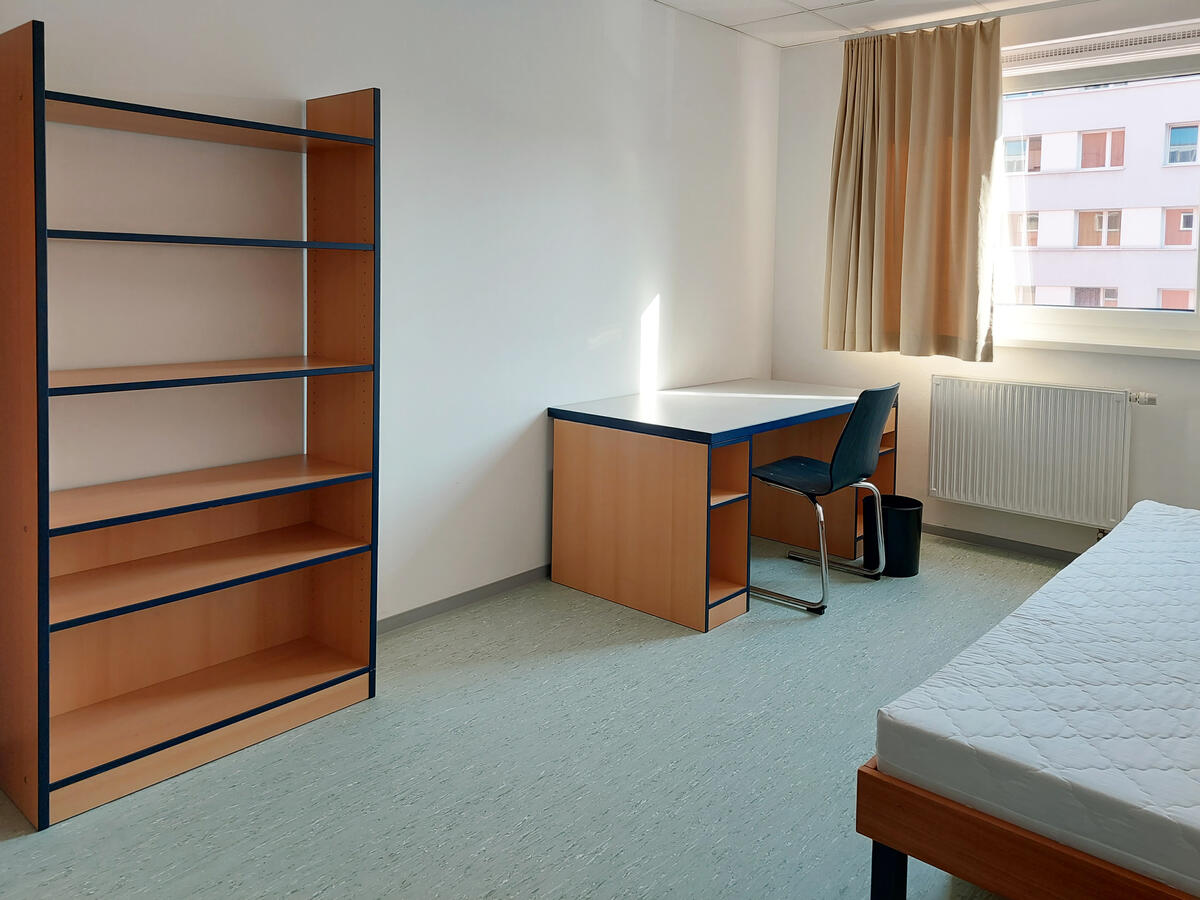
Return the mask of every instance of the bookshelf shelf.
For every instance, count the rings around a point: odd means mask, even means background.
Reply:
[[[271,248],[278,249],[374,251],[374,245],[370,243],[317,240],[312,241],[260,238],[180,235],[149,233],[112,232],[64,229],[48,229],[47,238],[58,240],[122,242],[139,243],[191,244],[214,246]]]
[[[307,100],[304,129],[45,90],[43,23],[34,21],[0,34],[0,195],[8,200],[0,211],[0,375],[6,387],[0,394],[0,475],[6,482],[0,504],[0,710],[0,788],[38,829],[374,696],[379,462],[379,91],[368,89]],[[49,241],[88,241],[301,250],[306,292],[292,307],[303,321],[304,356],[49,370],[49,311],[55,303],[50,266],[82,264],[48,252]],[[47,122],[167,137],[152,152],[171,153],[181,140],[234,145],[235,155],[263,149],[301,154],[303,169],[289,167],[305,200],[304,240],[48,228],[46,142],[79,140],[77,128],[47,129]],[[290,378],[306,378],[304,392],[279,392],[273,402],[303,404],[292,420],[303,421],[302,454],[51,491],[52,417],[81,407],[54,397]],[[155,405],[132,403],[120,412],[160,446]],[[147,247],[127,250],[128,265],[162,265],[167,255]],[[231,323],[197,314],[206,335],[231,334]],[[286,346],[301,330],[295,321],[273,346]],[[146,462],[146,471],[170,470],[169,458]],[[205,422],[221,447],[221,421]]]
[[[310,523],[306,523],[232,539],[53,577],[50,581],[50,631],[56,631],[223,589],[368,551],[369,544]]]
[[[342,654],[306,637],[278,646],[259,651],[54,716],[50,721],[51,739],[50,777],[53,785],[151,749],[267,705],[359,672],[365,668]]]
[[[369,363],[358,364],[315,357],[275,358],[234,360],[50,371],[48,379],[50,396],[60,396],[218,384],[369,372],[374,367]]]
[[[45,91],[46,120],[52,122],[262,148],[295,152],[351,146],[374,147],[373,138],[278,125],[52,91]]]
[[[55,536],[187,512],[203,508],[245,501],[371,477],[371,472],[306,454],[272,459],[50,492],[50,536]]]

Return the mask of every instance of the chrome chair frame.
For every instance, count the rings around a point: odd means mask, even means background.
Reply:
[[[878,546],[878,565],[872,569],[840,559],[831,560],[827,551],[823,509],[816,497],[774,483],[762,482],[770,487],[806,497],[813,505],[817,518],[819,542],[819,557],[813,557],[793,548],[788,550],[788,559],[820,566],[822,588],[821,601],[817,603],[753,585],[749,587],[750,596],[755,596],[818,615],[826,611],[829,593],[829,568],[866,577],[877,579],[886,565],[882,516],[882,502],[880,492],[876,486],[868,481],[860,481],[848,486],[855,489],[865,489],[874,493],[877,542]]]

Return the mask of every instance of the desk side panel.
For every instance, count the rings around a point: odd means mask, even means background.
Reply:
[[[38,287],[39,279],[37,217],[38,198],[35,93],[35,69],[40,60],[41,26],[29,23],[0,35],[0,379],[4,383],[0,395],[0,523],[0,786],[32,824],[45,826],[39,819],[39,490],[39,480]]]
[[[560,420],[554,422],[552,579],[561,584],[703,631],[707,591],[708,449],[706,445]]]

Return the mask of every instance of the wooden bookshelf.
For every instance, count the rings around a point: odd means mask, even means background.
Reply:
[[[378,515],[379,93],[374,88],[307,101],[303,128],[57,92],[44,87],[43,24],[31,22],[0,35],[0,194],[10,199],[0,214],[0,411],[6,426],[0,444],[0,473],[8,486],[0,501],[0,772],[0,786],[37,829],[374,695]],[[240,247],[305,253],[308,270],[305,331],[305,356],[186,362],[48,370],[49,240]],[[46,221],[46,122],[304,154],[307,239],[76,230]],[[304,377],[305,454],[172,473],[169,460],[142,478],[51,491],[49,477],[50,443],[56,396],[87,404],[89,394],[188,387],[219,391],[240,382]],[[62,130],[52,140],[71,140],[72,131]]]

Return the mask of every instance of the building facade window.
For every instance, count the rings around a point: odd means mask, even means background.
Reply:
[[[1161,309],[1186,310],[1195,310],[1195,291],[1187,289],[1163,289],[1159,291]]]
[[[1041,161],[1042,139],[1039,135],[1021,138],[1005,138],[1005,171],[1009,173],[1018,173],[1039,172],[1041,168]]]
[[[1116,288],[1084,287],[1074,287],[1073,292],[1073,305],[1079,307],[1116,307],[1118,303],[1118,293]]]
[[[1038,235],[1040,219],[1038,212],[1025,212],[1023,213],[1013,213],[1009,215],[1010,235],[1010,245],[1016,247],[1036,247],[1038,243]]]
[[[1080,169],[1124,167],[1125,130],[1122,128],[1103,131],[1080,133],[1080,154],[1079,165]]]
[[[1077,212],[1077,234],[1076,247],[1119,247],[1121,243],[1121,222],[1122,214],[1120,210],[1090,210]]]
[[[1191,247],[1195,245],[1195,217],[1196,213],[1195,208],[1169,208],[1164,211],[1164,246],[1171,247]]]
[[[1167,165],[1189,164],[1197,162],[1197,149],[1200,138],[1200,125],[1194,124],[1168,126]]]

